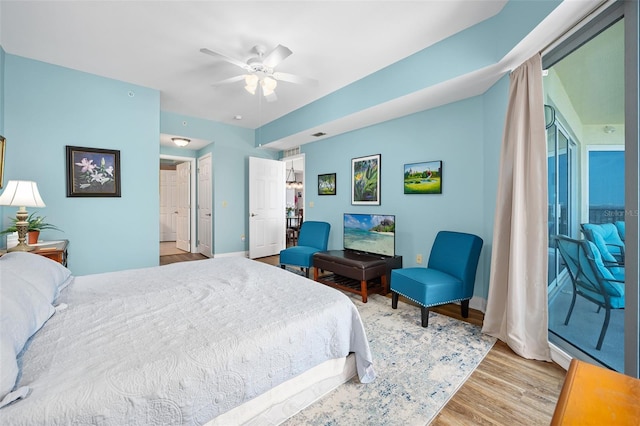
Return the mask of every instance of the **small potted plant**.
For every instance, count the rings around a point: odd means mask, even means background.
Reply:
[[[40,231],[49,229],[61,231],[59,228],[52,224],[45,222],[45,216],[37,216],[35,212],[34,212],[29,215],[27,219],[28,225],[28,239],[27,244],[33,244],[37,243]],[[8,217],[12,221],[12,225],[8,227],[0,233],[0,235],[9,234],[17,232],[16,222],[19,220],[15,217]]]

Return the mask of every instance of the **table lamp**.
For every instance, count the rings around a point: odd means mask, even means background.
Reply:
[[[18,234],[18,242],[17,246],[10,248],[8,252],[19,251],[30,251],[34,249],[25,243],[29,222],[27,221],[28,215],[26,207],[46,207],[39,193],[36,182],[30,181],[9,181],[4,191],[0,197],[0,205],[15,206],[19,207],[16,214],[17,222],[15,223]]]

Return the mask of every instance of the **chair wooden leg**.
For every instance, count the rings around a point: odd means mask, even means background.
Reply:
[[[464,300],[462,301],[461,302],[461,314],[463,318],[468,318],[469,314],[469,300]]]
[[[395,292],[392,292],[392,309],[397,309],[398,303],[399,294]]]
[[[429,308],[423,307],[421,305],[421,323],[422,327],[428,327],[429,312]]]

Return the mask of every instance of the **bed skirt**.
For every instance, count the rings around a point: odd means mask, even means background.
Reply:
[[[206,424],[206,426],[219,426],[232,424],[253,425],[278,425],[321,398],[356,375],[355,356],[352,352],[345,358],[329,360],[284,383],[277,386],[265,393],[217,417]]]

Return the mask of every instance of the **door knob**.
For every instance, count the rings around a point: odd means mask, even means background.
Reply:
[[[256,214],[252,213],[251,212],[251,217],[258,216]]]

